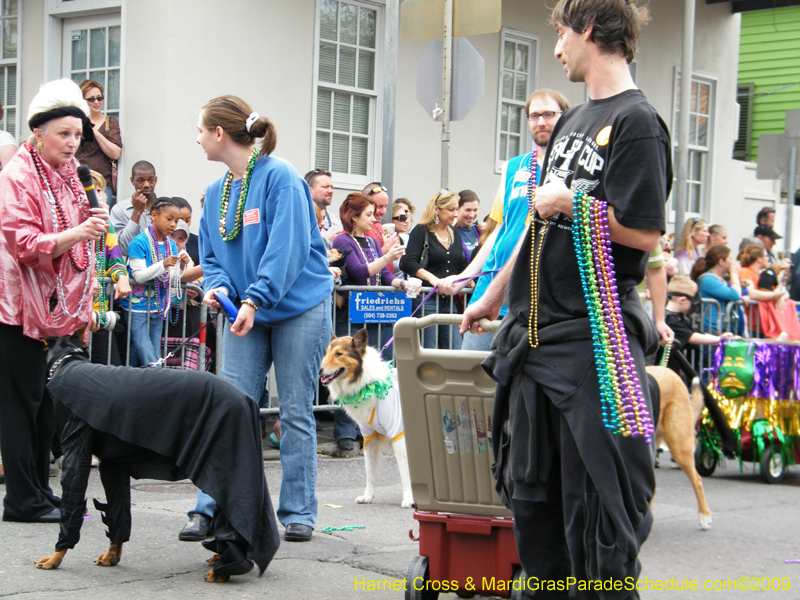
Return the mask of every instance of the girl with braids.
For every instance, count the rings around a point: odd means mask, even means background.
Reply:
[[[170,238],[180,218],[179,208],[171,198],[164,197],[155,199],[150,211],[152,221],[147,230],[134,238],[128,247],[130,279],[134,282],[130,299],[131,353],[130,360],[131,366],[147,366],[158,361],[160,354],[161,339],[164,321],[171,315],[177,320],[178,308],[172,309],[172,300],[170,290],[170,282],[172,278],[181,279],[173,270],[180,262],[180,272],[190,262],[189,255],[183,251],[180,255],[176,245]]]
[[[50,448],[54,430],[53,403],[45,390],[46,358],[42,337],[71,335],[89,323],[92,312],[92,289],[95,271],[94,243],[107,231],[108,210],[105,205],[91,209],[76,173],[78,165],[75,154],[82,139],[93,139],[88,107],[75,83],[65,79],[44,84],[30,104],[27,123],[34,134],[4,166],[0,175],[0,360],[0,447],[6,480],[3,521],[58,522],[60,501],[53,493],[48,484]]]
[[[258,401],[265,395],[265,377],[274,362],[280,404],[282,481],[277,516],[285,528],[286,541],[310,541],[317,514],[316,477],[316,425],[312,410],[322,357],[331,337],[331,298],[334,283],[308,185],[289,162],[271,155],[276,145],[276,129],[270,120],[255,113],[247,102],[231,95],[212,99],[200,111],[197,141],[210,161],[225,163],[229,171],[208,186],[200,224],[200,257],[204,275],[205,303],[218,310],[217,298],[223,293],[239,306],[237,319],[223,334],[221,376]],[[179,538],[188,542],[204,539],[216,502],[200,491],[197,504]]]

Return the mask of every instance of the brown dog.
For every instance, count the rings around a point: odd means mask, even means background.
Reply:
[[[696,442],[695,425],[700,416],[703,405],[702,393],[698,385],[693,386],[691,397],[683,380],[673,371],[665,367],[649,366],[646,371],[657,381],[660,392],[660,408],[655,443],[657,449],[664,440],[674,460],[685,473],[692,483],[698,502],[700,526],[706,531],[711,525],[711,514],[706,501],[701,478],[695,467],[694,454]]]

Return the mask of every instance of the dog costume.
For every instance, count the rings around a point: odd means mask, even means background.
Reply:
[[[247,573],[255,561],[261,575],[279,547],[279,534],[264,472],[257,408],[252,399],[233,385],[208,373],[187,370],[145,369],[89,364],[86,351],[75,337],[57,339],[49,352],[50,379],[47,388],[61,411],[63,460],[62,484],[63,498],[61,525],[56,551],[73,548],[78,541],[85,508],[85,496],[92,453],[101,458],[100,473],[107,497],[106,506],[95,502],[97,508],[106,512],[104,518],[112,544],[130,539],[130,477],[175,481],[186,478],[218,500],[218,509],[212,525],[216,537],[203,545],[221,555],[213,570],[218,576]]]
[[[400,405],[399,389],[393,371],[386,379],[389,388],[384,386],[382,393],[375,393],[379,400],[372,409],[368,421],[363,425],[358,425],[365,442],[372,441],[377,434],[384,435],[394,442],[400,439],[405,432],[403,428],[403,415]],[[336,404],[343,404],[341,397]]]

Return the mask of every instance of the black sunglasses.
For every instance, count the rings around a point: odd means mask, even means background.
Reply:
[[[403,213],[399,215],[392,218],[392,220],[397,220],[401,222],[405,222],[409,219],[407,213]]]
[[[92,103],[96,101],[102,102],[104,100],[104,96],[97,96],[93,97],[85,98],[86,103]]]

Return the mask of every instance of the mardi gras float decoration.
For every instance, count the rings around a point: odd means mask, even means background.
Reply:
[[[785,468],[800,461],[800,400],[797,395],[800,381],[800,344],[757,340],[723,340],[716,349],[713,366],[714,378],[708,386],[708,390],[724,414],[737,437],[736,455],[739,459],[741,470],[745,461],[760,465],[762,477],[772,484],[782,478]],[[709,476],[716,466],[716,458],[721,458],[718,436],[709,418],[708,411],[704,409],[698,439],[698,473]]]

